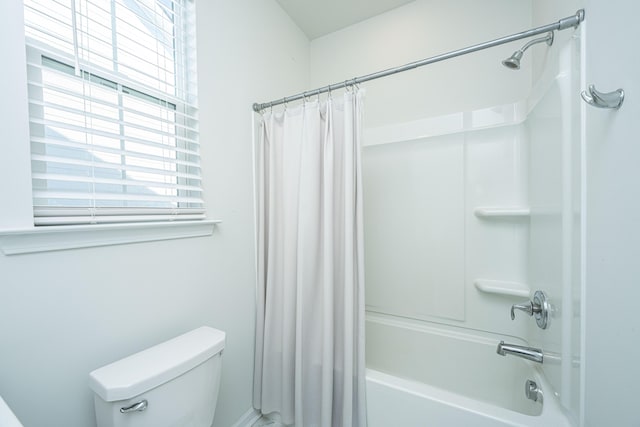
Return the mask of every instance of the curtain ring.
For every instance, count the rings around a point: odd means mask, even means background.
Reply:
[[[320,92],[321,92],[319,88],[318,88],[316,92],[317,98],[318,105],[320,102]]]
[[[287,97],[284,97],[283,100],[284,107],[285,111],[287,110],[288,106],[287,101]]]

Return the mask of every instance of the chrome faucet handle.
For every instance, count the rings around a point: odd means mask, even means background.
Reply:
[[[535,309],[534,304],[530,301],[524,302],[526,303],[512,305],[511,310],[511,320],[515,320],[515,310],[519,310],[524,312],[531,316],[533,315]]]
[[[537,325],[542,329],[546,329],[548,325],[549,313],[551,307],[545,293],[539,290],[535,292],[533,300],[525,302],[526,303],[512,305],[511,310],[511,319],[515,320],[515,310],[519,310],[524,312],[531,316],[535,315]]]

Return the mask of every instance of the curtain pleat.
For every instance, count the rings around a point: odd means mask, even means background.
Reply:
[[[312,102],[277,113],[266,114],[261,121],[261,137],[256,151],[257,195],[257,264],[258,274],[256,344],[254,380],[254,406],[264,414],[277,413],[285,424],[301,427],[366,426],[364,344],[364,272],[360,151],[362,92],[346,92],[341,99],[330,99],[322,103]]]

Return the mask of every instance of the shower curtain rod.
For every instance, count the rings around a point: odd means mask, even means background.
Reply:
[[[561,19],[557,22],[535,28],[493,40],[435,56],[393,68],[358,77],[312,90],[299,93],[295,95],[264,103],[253,103],[253,111],[259,112],[267,108],[293,101],[299,100],[310,96],[317,95],[339,89],[402,72],[437,62],[496,46],[548,32],[564,30],[572,27],[577,28],[584,19],[585,14],[584,9],[580,9],[574,15]]]

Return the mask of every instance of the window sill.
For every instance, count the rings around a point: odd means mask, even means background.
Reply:
[[[210,220],[202,221],[166,222],[155,223],[115,224],[40,227],[28,229],[0,231],[0,249],[4,255],[13,255],[75,249],[137,243],[209,236],[213,234],[214,227],[222,221]]]

